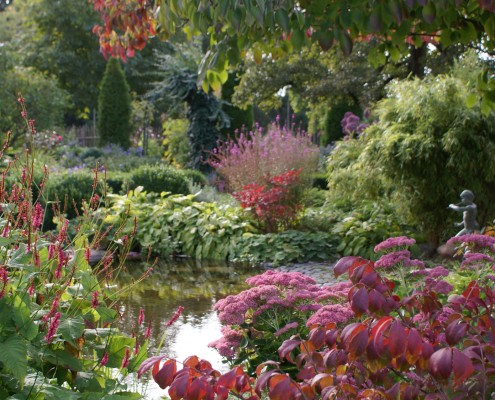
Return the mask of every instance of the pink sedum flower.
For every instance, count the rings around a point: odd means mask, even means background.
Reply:
[[[406,247],[416,243],[415,239],[409,238],[405,236],[401,236],[399,237],[393,237],[389,238],[375,246],[374,251],[377,253],[383,250],[387,250],[391,248],[402,247]]]

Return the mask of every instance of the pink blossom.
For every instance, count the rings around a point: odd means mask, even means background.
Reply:
[[[235,355],[235,351],[239,346],[244,336],[243,333],[228,326],[223,326],[221,330],[223,336],[219,339],[208,344],[208,347],[212,347],[216,349],[219,353],[221,355],[225,357],[230,358]]]
[[[330,304],[322,307],[314,314],[307,320],[306,326],[310,327],[315,324],[321,325],[325,325],[328,323],[334,323],[338,324],[347,322],[354,317],[354,313],[348,304],[344,305],[340,304]]]
[[[57,312],[53,318],[51,318],[49,328],[47,334],[45,335],[45,339],[47,343],[51,343],[60,323],[60,320],[61,316],[60,312]]]
[[[125,354],[121,364],[121,368],[127,368],[129,364],[130,355],[130,351],[127,347],[125,350]]]
[[[485,254],[481,253],[471,253],[469,252],[464,254],[464,259],[461,265],[464,267],[465,266],[475,263],[479,261],[486,261],[490,263],[494,263],[495,261],[493,258]]]
[[[100,362],[100,366],[105,366],[108,362],[109,356],[107,352],[105,352]]]
[[[475,246],[476,248],[483,247],[489,248],[490,250],[494,250],[495,241],[495,237],[488,236],[479,234],[466,234],[468,235],[463,235],[451,238],[446,242],[449,244],[463,243],[467,243]]]
[[[94,291],[92,295],[92,308],[95,309],[99,304],[98,297],[99,293],[98,291]]]
[[[145,338],[146,340],[150,337],[151,333],[151,320],[148,324],[148,325],[145,332]]]
[[[410,260],[410,252],[407,250],[398,251],[386,254],[380,257],[375,263],[375,268],[391,268],[400,263]]]
[[[397,247],[409,246],[415,243],[416,243],[415,239],[409,238],[405,236],[401,236],[399,237],[392,237],[387,239],[376,246],[375,245],[374,251],[377,253],[382,250]]]
[[[298,288],[306,287],[309,284],[316,284],[316,281],[310,277],[301,273],[297,272],[282,272],[282,273],[271,270],[269,270],[264,273],[247,279],[245,282],[252,286],[269,285],[292,286]]]
[[[139,313],[138,320],[138,324],[139,326],[143,324],[144,322],[145,317],[144,314],[144,309],[142,308],[140,308]]]
[[[166,327],[170,326],[177,321],[180,316],[182,313],[184,309],[184,307],[180,305],[174,314],[166,324]]]
[[[287,324],[286,325],[275,332],[274,335],[275,336],[277,337],[283,334],[292,329],[294,329],[298,327],[300,325],[296,322],[292,322]]]

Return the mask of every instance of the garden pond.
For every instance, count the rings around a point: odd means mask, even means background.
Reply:
[[[248,287],[245,281],[248,277],[261,273],[261,269],[245,265],[198,261],[190,259],[180,259],[176,260],[160,260],[154,267],[152,272],[142,281],[134,284],[120,302],[120,310],[123,317],[120,328],[130,335],[136,332],[140,309],[144,309],[145,323],[139,329],[140,343],[146,327],[151,322],[151,330],[149,355],[165,354],[182,362],[187,356],[194,355],[209,360],[217,370],[227,370],[227,366],[221,362],[221,356],[213,349],[207,347],[209,343],[221,337],[220,324],[213,308],[216,301],[230,294],[235,294]],[[151,264],[142,262],[127,262],[126,272],[119,275],[116,279],[120,289],[130,285],[144,274]],[[182,314],[176,322],[166,328],[166,324],[180,306],[184,307]],[[150,387],[147,396],[166,393],[158,388]]]

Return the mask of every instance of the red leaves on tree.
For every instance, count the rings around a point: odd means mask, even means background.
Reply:
[[[474,368],[470,359],[464,354],[456,348],[449,348],[451,347],[438,350],[430,357],[429,364],[429,370],[434,377],[439,380],[447,380],[453,372],[454,374],[454,381],[456,386],[460,385],[463,382],[474,372]]]

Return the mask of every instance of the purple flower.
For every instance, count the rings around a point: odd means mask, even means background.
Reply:
[[[401,250],[381,256],[375,263],[375,268],[391,268],[400,263],[404,261],[410,261],[410,252],[407,250]]]
[[[307,320],[306,326],[310,327],[315,324],[324,325],[328,323],[334,323],[338,324],[347,322],[354,317],[354,313],[348,304],[344,305],[340,304],[333,304],[329,305],[326,305],[322,307],[314,314]]]
[[[376,246],[375,245],[374,251],[377,253],[382,250],[391,248],[396,247],[409,246],[415,243],[416,243],[415,239],[409,238],[405,236],[402,236],[398,237],[392,237],[387,239]]]
[[[479,261],[487,261],[494,264],[495,260],[493,258],[487,255],[480,253],[469,253],[469,252],[464,254],[464,259],[461,265],[464,267],[470,265]]]
[[[475,246],[475,248],[484,247],[488,248],[493,251],[495,243],[495,237],[488,236],[479,234],[466,234],[468,235],[463,235],[451,238],[446,242],[449,244],[464,243],[471,244]]]
[[[292,322],[287,324],[286,325],[274,333],[274,337],[275,335],[276,337],[281,335],[292,329],[294,329],[298,327],[300,325],[296,322]]]
[[[297,288],[304,288],[308,285],[315,285],[316,281],[310,277],[301,273],[297,272],[282,272],[282,273],[270,270],[262,274],[247,279],[246,283],[253,286],[268,285],[291,286]]]
[[[437,278],[450,275],[449,274],[449,270],[442,266],[438,266],[434,268],[426,271],[428,271],[428,276],[432,278]]]

